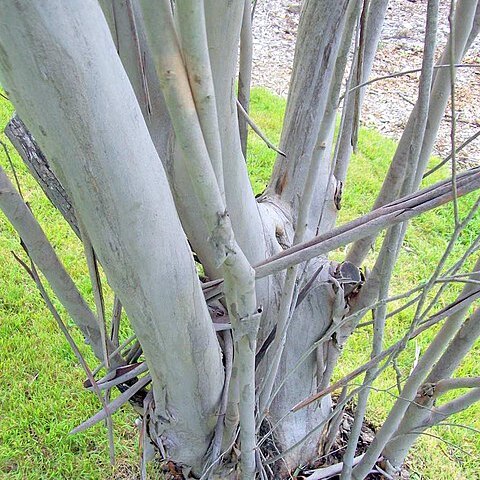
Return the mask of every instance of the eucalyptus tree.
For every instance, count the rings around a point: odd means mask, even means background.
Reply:
[[[3,0],[0,23],[0,81],[17,112],[5,131],[54,204],[59,208],[83,242],[97,309],[93,312],[69,276],[27,205],[3,171],[0,175],[0,206],[21,238],[30,263],[19,258],[62,327],[62,322],[36,270],[40,270],[91,346],[102,367],[92,372],[65,331],[88,375],[86,386],[98,395],[102,410],[74,430],[78,432],[105,419],[110,427],[114,410],[129,400],[141,414],[144,462],[154,453],[177,462],[198,477],[280,477],[299,465],[306,465],[333,442],[346,402],[358,396],[355,419],[343,462],[332,467],[344,479],[362,479],[374,468],[396,472],[419,433],[479,399],[479,378],[450,378],[479,335],[478,309],[466,319],[480,293],[477,267],[471,274],[458,273],[480,244],[478,238],[448,271],[444,269],[454,241],[476,213],[478,201],[464,220],[458,217],[457,198],[480,187],[480,169],[456,173],[455,145],[452,141],[452,178],[419,190],[453,84],[456,69],[479,30],[478,1],[459,0],[451,8],[451,34],[438,65],[435,61],[439,0],[429,0],[418,97],[372,213],[335,227],[357,132],[365,85],[370,76],[388,0],[307,0],[303,2],[282,136],[278,154],[268,186],[258,198],[253,195],[245,160],[247,123],[265,139],[248,114],[251,62],[252,2],[240,0],[99,0],[31,2]],[[417,305],[411,324],[401,340],[387,348],[382,347],[390,281],[410,218],[453,200],[455,207],[455,234],[430,279],[413,291],[396,297]],[[402,386],[399,398],[366,454],[354,457],[371,383],[418,334],[441,321],[443,325]],[[345,342],[370,310],[375,315],[371,360],[332,385],[332,374]],[[467,283],[456,301],[439,310],[435,304],[448,282],[460,279]],[[110,326],[104,306],[100,272],[102,268],[115,295],[115,312]],[[387,228],[371,272],[360,268],[373,242]],[[122,307],[135,334],[122,343],[118,334]],[[433,400],[453,388],[472,389],[437,408]],[[329,251],[351,244],[343,262],[329,260]],[[338,140],[333,142],[333,132],[340,102],[343,106]],[[348,388],[349,382],[366,372],[362,386]],[[241,54],[239,92],[236,87],[239,45]],[[326,478],[328,472],[318,470],[308,478]],[[343,387],[335,406],[330,393]],[[122,393],[110,402],[111,388]],[[276,447],[278,456],[264,446],[268,443]]]

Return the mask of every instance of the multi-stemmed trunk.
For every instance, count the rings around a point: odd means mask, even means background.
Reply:
[[[387,1],[304,0],[280,149],[268,187],[257,199],[252,192],[245,162],[245,125],[236,105],[237,56],[240,37],[248,58],[250,2],[186,1],[87,0],[68,5],[59,0],[45,2],[5,2],[0,40],[0,80],[20,116],[34,136],[74,208],[84,245],[91,245],[136,334],[151,376],[154,410],[147,429],[153,443],[172,459],[199,474],[216,460],[222,448],[229,452],[239,424],[243,478],[253,478],[261,460],[257,447],[258,433],[273,427],[275,441],[289,470],[314,459],[333,412],[329,395],[292,413],[292,407],[328,386],[343,345],[369,307],[385,298],[385,271],[390,276],[397,254],[379,254],[391,264],[375,266],[364,290],[359,290],[365,280],[358,268],[378,231],[453,198],[445,185],[408,200],[405,210],[395,211],[395,203],[342,230],[334,230],[345,177],[354,144],[363,94],[354,88],[370,75]],[[448,72],[442,68],[431,83],[432,63],[425,60],[422,89],[376,206],[380,207],[418,189],[449,92]],[[21,236],[33,262],[40,268],[70,315],[90,341],[98,359],[116,347],[104,335],[104,329],[68,277],[32,215],[3,173],[0,179],[0,205]],[[393,422],[379,449],[396,469],[411,443],[392,439],[396,431],[410,438],[412,429],[433,423],[419,407],[410,406],[404,423]],[[222,299],[217,308],[227,308],[230,326],[217,335],[196,268],[193,251],[209,280],[223,280]],[[449,58],[449,46],[440,63],[459,62],[477,32],[476,1],[459,1],[457,19],[464,27]],[[308,254],[309,241],[333,241],[337,238],[341,246],[357,240],[345,263],[331,262],[326,255],[333,247]],[[338,103],[352,41],[354,50],[339,138],[334,154],[331,150]],[[263,275],[257,265],[289,248],[307,251],[305,256]],[[478,187],[478,173],[459,178],[458,196]],[[449,369],[430,371],[432,366],[426,359],[424,374],[437,383],[453,374]],[[367,455],[352,473],[360,479],[379,455]],[[400,226],[389,237],[398,243],[405,230]],[[406,145],[423,141],[421,151],[407,151]],[[123,365],[121,355],[114,355],[110,367]],[[435,34],[436,19],[430,16],[430,27]],[[426,132],[415,137],[413,125]],[[406,385],[414,394],[418,382]],[[434,49],[427,35],[426,51]],[[414,180],[402,187],[405,178]]]

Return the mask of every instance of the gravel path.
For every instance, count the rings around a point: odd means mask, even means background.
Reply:
[[[300,12],[301,0],[258,0],[254,22],[254,57],[253,84],[267,87],[278,94],[286,97],[293,59],[295,38]],[[426,6],[428,0],[390,0],[378,52],[374,64],[374,69],[371,78],[380,76],[421,66]],[[418,74],[412,74],[393,79],[383,80],[368,86],[362,113],[362,124],[375,128],[387,136],[398,140],[402,132],[418,93]],[[458,70],[456,88],[457,130],[457,146],[480,129],[480,68],[462,68]],[[450,117],[447,113],[441,125],[435,149],[437,155],[444,157],[450,153]],[[442,51],[448,36],[448,15],[450,0],[441,0],[438,42],[438,55]],[[480,163],[480,137],[458,155],[459,160],[466,166]],[[478,38],[464,59],[464,63],[480,63],[480,38]]]

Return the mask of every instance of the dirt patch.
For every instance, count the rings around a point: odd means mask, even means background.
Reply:
[[[253,83],[270,89],[279,95],[286,97],[292,66],[301,4],[300,0],[259,0],[253,25],[254,45],[254,60]],[[427,0],[390,0],[379,46],[371,78],[385,75],[421,66]],[[398,78],[380,81],[370,85],[367,89],[362,115],[362,125],[375,128],[388,137],[398,140],[400,137],[418,93],[418,74],[412,74]],[[457,73],[456,94],[457,132],[456,146],[460,144],[480,129],[480,68],[460,68]],[[440,127],[435,153],[443,158],[451,151],[450,132],[450,117],[447,106],[447,113]],[[448,17],[450,0],[441,0],[437,49],[439,55],[445,45],[449,34]],[[479,163],[480,138],[474,141],[457,156],[464,166],[471,166]],[[480,63],[480,40],[478,37],[464,59],[464,63]]]

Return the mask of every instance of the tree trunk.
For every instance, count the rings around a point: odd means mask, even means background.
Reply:
[[[2,12],[6,27],[0,33],[1,82],[14,102],[20,115],[33,133],[60,178],[66,180],[65,186],[113,288],[123,304],[144,351],[153,381],[156,433],[173,459],[200,469],[210,441],[223,382],[223,371],[219,349],[186,239],[182,231],[162,165],[149,135],[133,91],[121,65],[102,13],[94,0],[67,6],[62,1],[51,1],[46,6],[28,2],[6,4]],[[55,63],[47,60],[54,51]],[[105,111],[111,120],[105,124]],[[51,18],[58,19],[54,27]]]

